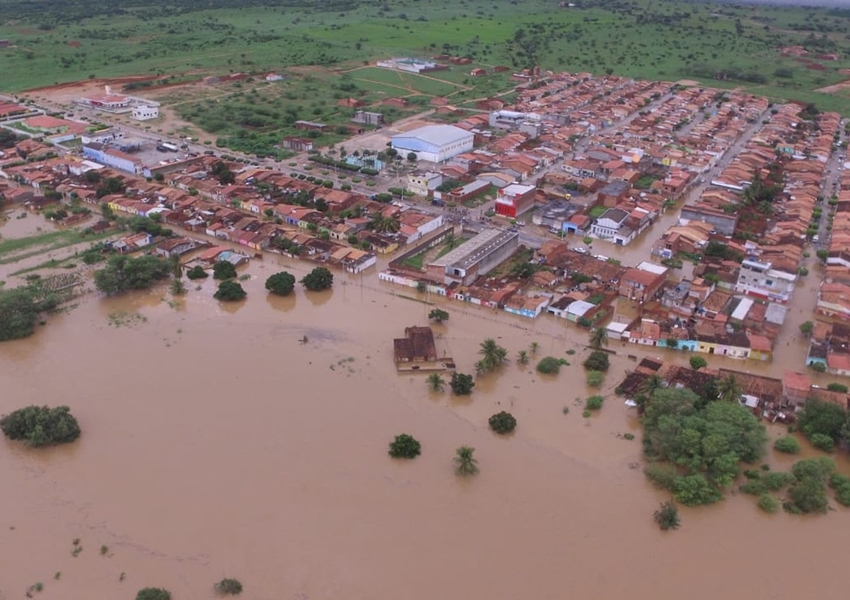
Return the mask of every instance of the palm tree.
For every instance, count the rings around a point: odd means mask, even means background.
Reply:
[[[742,388],[736,377],[730,374],[719,382],[718,388],[719,394],[719,399],[724,402],[739,402],[743,392]]]
[[[526,350],[522,350],[518,352],[518,359],[519,363],[524,365],[528,364],[529,360],[528,353]]]
[[[537,352],[539,348],[539,344],[535,341],[530,344],[529,349],[532,355],[536,355]]]
[[[653,396],[655,391],[663,387],[664,387],[664,381],[662,377],[656,373],[654,373],[647,377],[641,384],[638,391],[649,399]]]
[[[400,227],[399,222],[392,218],[384,216],[379,213],[377,213],[373,218],[370,225],[373,230],[380,233],[394,233],[398,231]]]
[[[480,344],[479,352],[483,357],[480,362],[484,371],[491,371],[497,368],[507,356],[506,349],[498,345],[493,338],[489,338]]]
[[[608,345],[608,338],[606,330],[603,328],[598,326],[593,328],[590,333],[589,344],[592,348],[598,350],[604,345]]]
[[[456,468],[458,474],[466,476],[477,474],[479,470],[477,465],[477,461],[473,456],[474,448],[466,446],[462,446],[457,448],[454,460],[457,465]]]
[[[427,382],[432,392],[442,392],[444,389],[445,382],[441,376],[437,373],[433,373],[428,376]]]

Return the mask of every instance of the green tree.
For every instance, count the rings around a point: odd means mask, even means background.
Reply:
[[[36,280],[28,284],[8,290],[0,290],[0,341],[5,341],[24,338],[32,334],[40,314],[55,310],[59,306],[61,299],[60,295],[52,291],[44,280]]]
[[[787,435],[777,439],[774,444],[774,449],[778,452],[788,454],[798,454],[801,450],[799,442],[793,436]]]
[[[247,295],[241,284],[229,279],[220,283],[218,289],[213,296],[217,301],[230,302],[243,300]]]
[[[453,372],[449,385],[455,395],[470,395],[475,385],[472,375]]]
[[[294,289],[296,281],[294,276],[287,272],[283,271],[272,275],[265,281],[265,288],[270,292],[276,295],[283,296],[288,296]]]
[[[719,398],[722,402],[735,403],[741,402],[740,401],[743,391],[735,375],[731,374],[720,380],[719,385],[718,383]]]
[[[847,412],[839,405],[810,398],[798,416],[798,426],[805,436],[811,440],[817,434],[828,436],[834,441],[841,439],[843,427],[848,418]]]
[[[136,600],[170,600],[171,596],[170,592],[162,588],[143,588],[136,594]]]
[[[599,371],[607,371],[610,365],[609,357],[607,353],[603,351],[597,350],[591,353],[583,363],[583,367],[588,370]]]
[[[529,350],[532,356],[536,355],[539,349],[539,344],[536,342],[532,342],[529,346]]]
[[[44,406],[40,407],[32,405],[15,411],[0,418],[0,429],[10,440],[23,440],[29,445],[35,447],[68,443],[75,441],[81,433],[80,427],[67,406],[62,406],[51,408]]]
[[[411,436],[403,433],[396,436],[389,446],[389,453],[391,457],[398,458],[413,459],[421,453],[421,443]]]
[[[376,213],[373,217],[368,227],[378,233],[394,233],[398,232],[401,226],[400,222],[391,217],[382,215],[381,213]]]
[[[104,268],[95,272],[94,279],[97,289],[106,294],[117,294],[132,290],[148,289],[157,282],[168,277],[171,272],[171,266],[167,260],[153,255],[140,256],[136,258],[118,255],[111,257]]]
[[[209,275],[202,266],[196,265],[187,271],[186,275],[188,279],[193,280],[207,278]]]
[[[600,410],[602,407],[604,402],[604,398],[599,395],[589,396],[586,400],[585,407],[586,410]]]
[[[213,267],[213,278],[217,280],[224,280],[236,278],[237,274],[236,267],[231,263],[227,261],[217,261]]]
[[[462,446],[456,449],[456,455],[454,459],[456,466],[457,473],[464,476],[474,475],[478,473],[479,469],[477,465],[477,460],[473,457],[474,448],[466,446]]]
[[[241,582],[233,578],[224,578],[215,584],[214,587],[215,592],[221,595],[237,595],[241,593],[243,589]]]
[[[586,382],[589,386],[594,387],[598,387],[602,385],[605,376],[603,371],[588,371],[586,375]]]
[[[546,374],[558,374],[563,363],[567,361],[548,356],[543,358],[537,363],[536,370],[541,373]]]
[[[831,437],[825,434],[815,433],[810,437],[810,441],[814,447],[825,452],[833,452],[835,448],[835,440]]]
[[[765,512],[770,514],[774,513],[778,510],[780,506],[780,502],[775,498],[771,495],[767,493],[764,493],[759,496],[758,502],[758,506]]]
[[[690,356],[689,361],[690,365],[693,370],[698,370],[704,368],[708,365],[707,361],[701,356]]]
[[[826,486],[836,468],[834,461],[828,458],[815,458],[798,461],[792,468],[792,473],[796,480],[788,490],[788,495],[785,505],[786,510],[793,513],[826,513],[828,506],[826,491]]]
[[[710,483],[704,475],[697,473],[696,474],[681,476],[674,481],[672,490],[676,500],[687,506],[696,506],[710,504],[719,501],[722,497],[721,492],[714,486]]]
[[[807,336],[811,335],[814,328],[814,325],[812,321],[805,321],[804,323],[800,324],[799,328],[800,332]]]
[[[503,435],[511,432],[515,429],[517,422],[514,416],[504,410],[495,414],[490,417],[488,422],[491,429],[495,432]]]
[[[428,318],[436,321],[440,323],[449,319],[449,314],[447,311],[437,308],[433,308],[429,313]]]
[[[653,517],[655,521],[659,526],[661,530],[666,531],[672,529],[678,529],[680,526],[680,521],[677,508],[670,500],[661,504],[659,509],[655,511]]]
[[[589,336],[589,344],[592,349],[599,350],[604,345],[608,345],[608,338],[606,330],[603,328],[598,326],[591,329]]]
[[[333,284],[333,275],[326,267],[315,267],[311,272],[304,276],[301,280],[302,285],[309,291],[321,291],[331,288]]]
[[[482,357],[480,364],[483,372],[489,372],[494,370],[500,366],[507,356],[507,350],[496,343],[494,339],[489,338],[480,344],[479,353]]]
[[[526,350],[522,350],[518,352],[518,354],[517,359],[519,363],[520,364],[524,365],[528,364],[529,360],[528,352]]]
[[[848,393],[848,386],[837,382],[833,382],[828,384],[827,389],[831,391],[843,393]]]
[[[445,382],[441,376],[437,373],[433,373],[428,376],[427,381],[429,388],[434,392],[441,392],[444,390]]]

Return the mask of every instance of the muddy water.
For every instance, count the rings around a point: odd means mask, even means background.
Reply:
[[[606,383],[606,404],[599,415],[584,420],[576,400],[589,396],[579,364],[583,353],[563,354],[585,341],[554,320],[527,321],[450,304],[451,320],[438,329],[438,344],[469,373],[479,341],[496,336],[512,355],[537,340],[543,353],[566,357],[574,364],[552,379],[512,363],[481,379],[469,400],[428,392],[423,377],[394,373],[390,341],[408,325],[425,322],[426,305],[388,293],[408,293],[354,277],[328,293],[267,299],[262,281],[277,268],[272,260],[251,266],[248,301],[224,309],[211,299],[214,282],[207,280],[178,306],[167,304],[164,290],[110,301],[92,297],[69,314],[55,317],[31,339],[0,345],[0,413],[31,403],[68,403],[85,431],[74,446],[33,452],[0,440],[0,598],[18,597],[36,581],[45,583],[44,598],[131,598],[141,586],[169,587],[176,599],[211,598],[211,584],[225,575],[240,578],[247,598],[322,599],[542,598],[805,597],[839,597],[838,577],[850,514],[843,508],[825,517],[763,516],[750,498],[733,497],[714,507],[682,511],[683,529],[667,536],[656,529],[650,514],[665,497],[647,485],[638,467],[641,446],[618,435],[638,430],[633,415],[609,393],[631,362],[616,360]],[[386,456],[387,441],[400,432],[413,433],[423,444],[423,455],[411,462],[394,462]],[[454,476],[451,457],[459,445],[474,445],[482,473],[468,481]],[[487,416],[506,407],[520,422],[513,436],[499,439],[486,428]],[[788,553],[769,559],[778,548],[798,548],[792,569],[782,567]],[[75,537],[84,549],[75,559],[71,553]]]

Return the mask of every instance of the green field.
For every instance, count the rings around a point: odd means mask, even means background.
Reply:
[[[376,59],[402,55],[431,56],[438,53],[466,56],[485,68],[501,64],[514,69],[538,65],[545,69],[605,73],[664,80],[694,79],[713,85],[748,89],[777,98],[815,101],[819,106],[850,112],[846,95],[823,94],[813,91],[850,78],[840,70],[850,68],[850,9],[747,6],[666,0],[583,0],[574,8],[559,8],[554,0],[493,1],[389,0],[379,4],[347,0],[175,0],[167,5],[148,5],[135,0],[95,0],[87,2],[0,0],[0,15],[15,15],[0,24],[0,39],[8,39],[12,46],[0,49],[0,89],[11,92],[83,79],[143,75],[178,78],[235,72],[282,72],[295,65],[317,65],[349,74],[376,99],[394,91],[432,95],[452,94],[458,101],[487,96],[506,87],[508,75],[469,78],[469,65],[431,75],[440,80],[356,68]],[[806,60],[780,56],[780,47],[803,44],[811,53]],[[836,52],[842,60],[818,61],[815,54]]]

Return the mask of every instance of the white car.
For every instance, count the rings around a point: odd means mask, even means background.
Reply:
[[[608,261],[609,259],[608,257],[600,254],[595,256],[596,259],[602,261]]]
[[[581,254],[587,254],[587,249],[586,249],[582,247],[573,247],[574,251]]]

